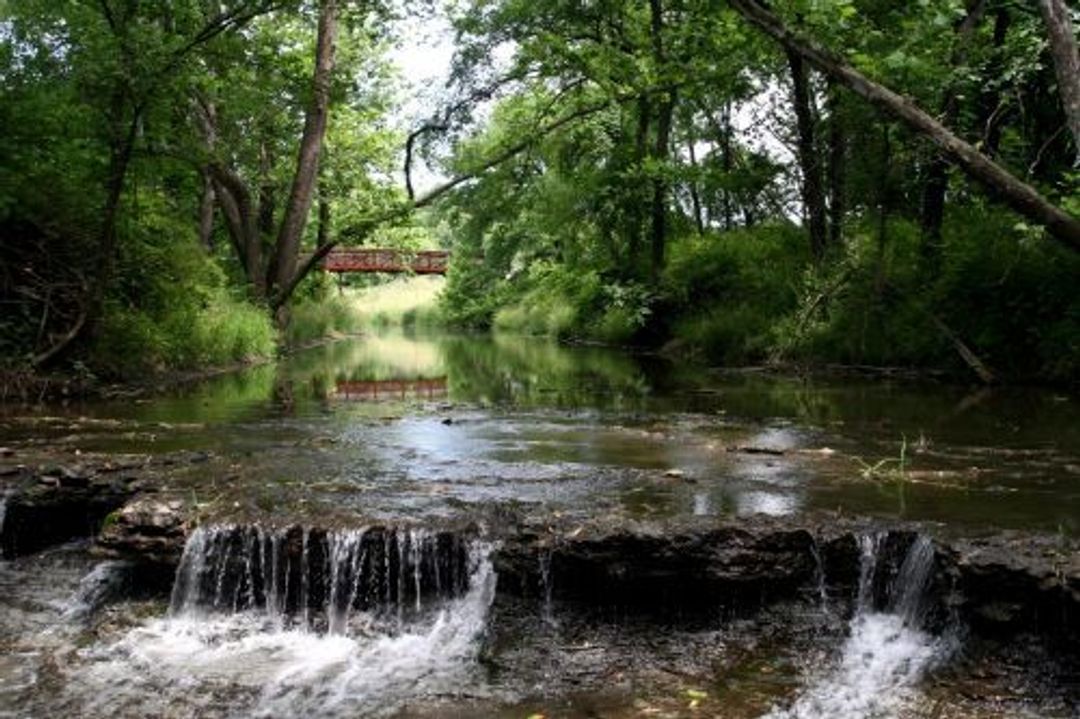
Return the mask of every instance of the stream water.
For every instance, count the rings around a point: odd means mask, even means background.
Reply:
[[[533,519],[643,521],[660,526],[693,517],[791,516],[820,511],[942,523],[945,531],[964,535],[1022,528],[1071,536],[1080,533],[1080,403],[1055,392],[987,390],[849,378],[831,381],[709,371],[595,348],[567,348],[525,339],[390,335],[335,344],[148,400],[99,402],[37,411],[7,408],[0,417],[0,444],[14,448],[15,459],[96,454],[200,452],[206,460],[175,468],[168,489],[205,507],[209,522],[190,537],[170,597],[130,598],[128,565],[96,560],[78,543],[0,564],[0,716],[175,717],[295,716],[510,717],[923,717],[1072,716],[1075,704],[1025,695],[1005,704],[976,701],[934,678],[964,655],[961,635],[924,625],[924,597],[936,554],[925,537],[914,541],[883,581],[880,536],[863,536],[858,587],[850,617],[836,607],[820,571],[811,606],[770,608],[754,619],[724,618],[691,629],[643,624],[627,618],[580,619],[552,600],[545,560],[540,560],[547,593],[532,619],[493,603],[497,578],[482,527],[499,506]],[[447,536],[427,527],[463,518],[480,520],[474,537]],[[1007,677],[983,682],[987,692],[1000,690]],[[279,527],[332,527],[323,533]]]

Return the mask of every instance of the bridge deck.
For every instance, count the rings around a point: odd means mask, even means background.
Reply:
[[[367,248],[334,249],[321,261],[323,271],[341,273],[384,272],[388,273],[445,274],[448,268],[450,253],[442,250],[411,252],[389,249]]]

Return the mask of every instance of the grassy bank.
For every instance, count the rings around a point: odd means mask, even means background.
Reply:
[[[384,283],[358,288],[330,288],[315,297],[307,299],[294,306],[286,339],[289,346],[302,345],[322,338],[345,334],[353,334],[368,329],[381,329],[389,327],[434,326],[439,323],[438,296],[445,282],[439,277],[414,276],[396,278]]]

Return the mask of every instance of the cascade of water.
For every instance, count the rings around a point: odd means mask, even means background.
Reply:
[[[816,591],[822,608],[827,608],[828,602],[828,596],[826,584],[826,575],[824,563],[816,539],[812,539],[810,546],[811,554],[815,564],[815,575]]]
[[[82,680],[98,683],[102,690],[91,693],[84,712],[93,717],[114,714],[117,696],[108,689],[121,686],[140,695],[140,707],[153,706],[152,714],[174,714],[181,705],[199,715],[269,717],[297,716],[382,718],[399,715],[402,706],[421,697],[451,697],[475,680],[476,662],[495,590],[495,574],[487,542],[438,532],[413,532],[378,527],[327,533],[311,529],[308,542],[309,592],[314,602],[312,613],[318,629],[326,611],[329,631],[305,631],[298,621],[302,531],[209,527],[192,534],[176,581],[174,616],[149,622],[126,633],[115,645],[98,649]],[[234,568],[225,574],[224,595],[231,603],[237,581],[249,581],[242,551],[250,556],[255,588],[241,590],[242,603],[251,595],[258,606],[243,612],[208,612],[217,596],[218,569],[223,562]],[[383,607],[384,586],[397,587],[397,576],[386,577],[386,560],[398,561],[398,542],[406,543],[406,625],[398,632],[394,627],[398,597],[391,596],[394,606]],[[365,625],[362,631],[350,631],[365,610],[377,605],[385,621]],[[283,607],[293,625],[276,628],[268,618],[275,607]],[[418,573],[425,611],[417,616],[414,592]],[[384,534],[390,534],[389,555],[384,553]],[[434,595],[436,570],[443,593]],[[420,557],[419,574],[411,558]]]
[[[544,622],[551,626],[556,624],[554,617],[552,606],[553,579],[551,572],[551,565],[552,553],[550,550],[540,551],[539,558],[539,567],[541,584],[541,588],[544,596],[543,609],[543,616]]]
[[[914,541],[908,551],[897,575],[893,589],[890,595],[890,611],[904,619],[905,625],[915,628],[921,628],[925,618],[927,597],[935,560],[935,549],[929,538],[919,535]]]
[[[875,598],[874,586],[881,547],[887,535],[882,533],[859,536],[860,558],[860,569],[855,609],[857,614],[872,611]]]
[[[128,581],[131,565],[122,561],[105,561],[97,564],[80,580],[78,587],[72,598],[66,603],[63,616],[68,619],[81,619],[91,614],[112,598],[120,594],[124,584]]]
[[[6,518],[8,495],[7,491],[3,493],[0,493],[0,536],[2,536],[4,524]]]
[[[469,575],[461,571],[469,566],[467,543],[454,535],[417,529],[372,528],[326,532],[304,528],[280,530],[225,525],[198,528],[189,538],[176,574],[170,612],[176,616],[212,611],[229,613],[260,609],[280,628],[294,623],[303,628],[323,630],[333,634],[348,634],[350,620],[359,613],[391,619],[398,632],[415,615],[421,614],[431,602],[456,597],[468,590]]]
[[[771,719],[824,719],[834,717],[894,716],[901,704],[910,698],[912,688],[932,664],[946,654],[950,644],[947,640],[933,637],[922,629],[935,561],[934,545],[928,538],[919,536],[910,545],[884,597],[884,610],[876,610],[876,589],[889,568],[887,554],[883,550],[889,542],[887,533],[860,536],[860,570],[854,617],[851,621],[850,634],[842,649],[838,666],[810,685],[789,709],[775,709],[767,715]]]

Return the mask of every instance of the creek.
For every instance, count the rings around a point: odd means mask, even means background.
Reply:
[[[185,387],[156,397],[0,410],[0,530],[6,559],[0,563],[0,716],[175,717],[700,717],[946,717],[1077,716],[1080,706],[1077,653],[1059,642],[1080,624],[1080,403],[1067,393],[1037,390],[979,390],[932,382],[846,375],[829,379],[718,371],[600,348],[571,348],[520,338],[387,333],[307,350],[281,362]],[[140,500],[154,508],[150,515],[126,509]],[[29,541],[35,533],[54,539],[47,548]],[[52,505],[41,498],[69,491]]]

